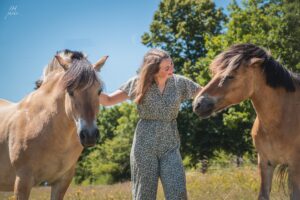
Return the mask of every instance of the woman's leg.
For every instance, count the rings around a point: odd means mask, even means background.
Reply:
[[[170,151],[161,157],[159,166],[160,168],[160,176],[164,191],[166,199],[169,200],[183,200],[187,199],[185,173],[182,162],[182,159],[178,148],[175,149]]]
[[[142,148],[136,148],[134,144],[130,157],[131,168],[132,190],[132,196],[134,200],[154,200],[156,199],[158,183],[158,176],[159,178],[158,169],[158,160],[155,154]]]

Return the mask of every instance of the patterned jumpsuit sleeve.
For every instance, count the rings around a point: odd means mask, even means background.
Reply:
[[[168,200],[187,199],[186,191],[185,174],[179,149],[180,143],[176,120],[181,102],[188,99],[192,98],[195,93],[200,86],[192,81],[180,75],[174,75],[167,80],[163,93],[160,92],[156,84],[154,82],[144,96],[142,103],[138,104],[137,107],[140,119],[137,125],[133,141],[130,158],[132,182],[132,191],[133,199],[138,200],[155,200],[157,191],[159,177],[162,183],[166,199]],[[131,100],[135,98],[134,89],[137,77],[134,77],[119,88],[128,94]]]

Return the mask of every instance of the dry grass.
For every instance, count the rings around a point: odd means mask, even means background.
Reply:
[[[259,187],[259,180],[256,168],[254,167],[244,167],[242,168],[217,169],[215,170],[211,169],[207,174],[202,174],[198,172],[187,172],[187,182],[188,196],[190,200],[252,200],[257,198]],[[131,195],[130,182],[111,185],[97,186],[89,186],[85,187],[79,186],[73,186],[69,188],[65,198],[67,200],[124,200],[131,199]],[[40,187],[38,188],[34,188],[31,194],[31,200],[46,200],[50,199],[50,187]],[[271,195],[271,199],[276,200],[281,200],[288,199],[288,198],[281,189],[280,191],[278,185],[275,181]],[[0,193],[0,199],[12,199],[12,193]],[[160,184],[158,192],[158,200],[163,200],[163,191]]]

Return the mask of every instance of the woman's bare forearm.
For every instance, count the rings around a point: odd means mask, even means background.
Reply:
[[[128,99],[129,98],[127,94],[123,91],[122,90],[118,90],[110,94],[101,93],[99,97],[99,104],[100,104],[104,106],[111,106],[122,102]]]

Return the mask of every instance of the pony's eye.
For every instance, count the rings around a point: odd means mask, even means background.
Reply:
[[[229,75],[224,77],[222,83],[223,81],[223,83],[228,81],[234,79],[234,76],[231,76]]]
[[[103,89],[101,87],[98,91],[98,95],[100,95],[102,93]]]
[[[222,78],[219,84],[219,87],[222,87],[223,85],[224,84],[228,81],[234,79],[234,76],[232,76],[228,75],[228,76],[223,77],[223,80]]]
[[[73,97],[74,96],[74,92],[72,91],[68,91],[69,96]]]
[[[225,79],[229,80],[234,79],[234,76],[226,76]]]

